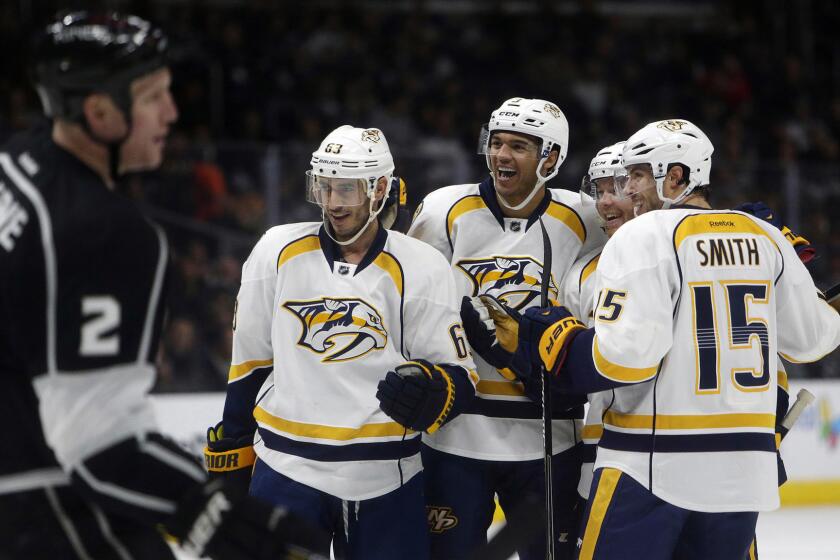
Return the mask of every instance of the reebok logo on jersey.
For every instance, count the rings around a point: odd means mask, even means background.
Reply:
[[[472,296],[487,294],[493,296],[507,305],[517,310],[527,307],[534,299],[539,297],[543,268],[541,263],[530,257],[516,256],[495,256],[490,258],[476,259],[465,259],[458,262],[456,266],[470,278],[473,287]],[[552,276],[549,285],[549,296],[557,300],[558,290]]]
[[[324,356],[320,360],[325,363],[349,361],[361,357],[371,351],[384,348],[387,341],[387,333],[380,313],[371,305],[359,299],[351,298],[322,298],[315,300],[285,302],[282,306],[298,318],[303,329],[297,344]]]
[[[438,534],[442,533],[457,526],[459,521],[457,516],[452,513],[452,509],[449,507],[427,506],[427,519],[429,526],[431,532]]]

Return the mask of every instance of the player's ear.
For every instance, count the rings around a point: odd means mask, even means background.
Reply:
[[[677,186],[681,185],[683,181],[684,171],[682,165],[672,165],[668,171],[667,176],[671,181],[672,185]]]
[[[375,190],[374,195],[374,200],[383,200],[385,193],[388,183],[388,178],[383,176],[378,179]]]
[[[557,163],[559,152],[556,150],[552,150],[546,159],[546,160],[541,169],[541,171],[544,176],[549,174],[553,169]]]

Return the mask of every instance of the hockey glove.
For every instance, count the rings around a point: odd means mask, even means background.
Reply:
[[[396,367],[394,371],[389,371],[384,379],[379,382],[376,396],[380,403],[380,408],[402,426],[417,431],[425,431],[431,434],[438,430],[447,419],[455,402],[455,384],[450,374],[442,367],[423,360],[414,360]]]
[[[479,297],[465,297],[462,300],[460,313],[467,339],[472,349],[489,364],[497,369],[501,375],[510,380],[514,380],[515,376],[509,368],[512,354],[501,347],[496,336],[496,329],[487,307]]]
[[[230,479],[232,484],[237,484],[246,494],[250,482],[251,474],[256,458],[253,448],[253,435],[246,435],[235,439],[225,436],[222,421],[215,426],[207,429],[207,444],[204,449],[205,464],[211,478],[225,477]]]
[[[519,321],[517,354],[521,354],[523,358],[538,368],[543,365],[549,373],[557,374],[562,367],[566,357],[570,343],[579,332],[586,330],[585,326],[564,307],[559,306],[544,308],[529,308]]]
[[[214,479],[188,492],[165,527],[166,531],[174,537],[185,551],[198,557],[207,557],[218,560],[326,559],[310,551],[323,548],[323,543],[329,543],[329,537],[293,516],[283,509],[277,508],[231,489],[226,479]]]
[[[735,210],[741,211],[762,219],[770,223],[780,230],[786,238],[792,244],[800,259],[805,264],[810,263],[816,255],[816,251],[809,241],[803,237],[796,234],[786,226],[783,225],[780,219],[765,203],[759,201],[757,202],[745,203],[735,207]]]

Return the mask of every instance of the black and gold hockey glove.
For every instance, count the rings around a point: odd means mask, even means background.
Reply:
[[[418,359],[403,364],[388,372],[385,378],[379,382],[376,396],[380,403],[380,408],[402,426],[417,431],[425,431],[431,434],[438,430],[448,419],[456,401],[456,381],[447,369],[458,366],[437,365]]]
[[[496,326],[496,335],[501,346],[506,350],[514,354],[514,361],[532,364],[531,375],[537,374],[541,364],[547,371],[557,374],[562,366],[572,339],[586,327],[564,307],[556,306],[541,308],[530,308],[521,314],[502,304],[497,300],[488,296],[481,296],[485,303]]]
[[[205,465],[211,478],[225,477],[231,479],[231,483],[236,484],[243,493],[247,493],[253,467],[256,457],[253,447],[253,435],[247,435],[236,438],[225,437],[223,423],[219,422],[216,426],[207,429],[207,444],[204,449]]]
[[[325,560],[328,556],[330,537],[282,509],[240,493],[237,489],[232,489],[227,479],[214,479],[189,491],[179,503],[174,514],[165,524],[164,530],[175,539],[185,551],[199,557],[206,557],[216,560]]]

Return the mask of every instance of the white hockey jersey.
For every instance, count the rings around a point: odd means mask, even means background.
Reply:
[[[812,279],[783,235],[774,226],[740,212],[675,209],[648,213],[623,226],[605,246],[596,270],[595,334],[590,347],[596,375],[631,385],[616,388],[614,401],[604,417],[595,468],[613,467],[625,472],[666,502],[691,510],[710,512],[773,510],[779,503],[775,449],[777,353],[792,361],[815,362],[840,344],[840,315],[819,297]]]
[[[589,327],[594,325],[593,307],[595,302],[595,273],[602,249],[598,248],[579,258],[568,272],[563,284],[560,300],[567,309]],[[583,459],[577,493],[584,498],[588,498],[593,475],[594,461],[597,445],[603,432],[602,415],[605,407],[612,401],[614,391],[609,390],[588,394],[588,403],[584,425],[581,432],[583,444]]]
[[[454,185],[436,190],[424,198],[408,234],[436,247],[450,262],[455,275],[459,297],[489,294],[520,310],[539,304],[544,260],[543,240],[538,218],[542,218],[551,240],[552,260],[549,295],[552,300],[557,300],[562,279],[580,254],[603,244],[606,238],[598,226],[593,203],[583,210],[579,194],[563,190],[551,190],[531,218],[513,219],[502,216],[491,179],[479,184]],[[472,406],[442,429],[430,436],[424,436],[424,442],[440,451],[478,459],[511,461],[532,460],[543,457],[540,405],[527,398],[520,383],[509,380],[475,354],[475,360],[480,379]],[[558,454],[579,442],[581,411],[564,411],[555,406],[553,433],[553,451]]]
[[[394,367],[414,357],[464,366],[475,384],[477,379],[460,324],[459,305],[450,268],[437,251],[415,239],[380,228],[372,247],[358,266],[340,261],[337,247],[326,235],[318,222],[273,227],[258,242],[244,266],[235,322],[230,383],[242,382],[258,368],[273,364],[273,371],[262,386],[253,414],[259,428],[254,442],[257,455],[273,469],[294,480],[345,500],[361,500],[380,496],[400,486],[420,471],[420,434],[403,428],[383,413],[375,396],[378,382]]]

